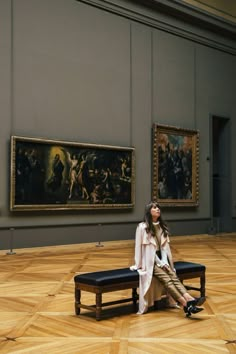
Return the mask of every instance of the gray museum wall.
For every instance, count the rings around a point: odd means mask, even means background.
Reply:
[[[113,9],[96,6],[103,1],[47,0],[0,0],[0,91],[1,127],[0,136],[2,168],[0,172],[0,249],[28,247],[87,242],[97,242],[134,238],[136,223],[142,220],[145,203],[151,199],[151,157],[152,153],[151,138],[152,122],[199,130],[200,134],[199,207],[166,209],[164,215],[169,222],[173,234],[190,234],[207,233],[210,225],[210,174],[208,157],[210,152],[209,139],[209,118],[211,114],[231,118],[231,151],[235,151],[236,109],[234,104],[236,75],[235,42],[166,15],[143,8],[132,1],[110,1]],[[9,212],[9,205],[9,144],[11,135],[46,138],[87,143],[134,147],[136,160],[135,207],[131,210],[108,210],[41,212]],[[233,230],[236,230],[236,188],[232,182],[232,202]],[[236,173],[235,157],[231,153],[232,179]]]

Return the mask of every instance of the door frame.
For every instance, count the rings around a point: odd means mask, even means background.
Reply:
[[[222,116],[218,114],[210,114],[209,121],[209,148],[210,154],[209,163],[210,161],[209,170],[209,176],[210,176],[209,180],[210,214],[210,225],[209,234],[213,234],[221,232],[232,232],[232,185],[231,183],[232,179],[231,156],[231,133],[230,135],[231,129],[231,122],[230,117]],[[227,191],[228,197],[228,204],[227,202],[229,218],[228,228],[222,230],[221,228],[224,215],[222,213],[218,218],[214,220],[213,209],[213,198],[214,194],[213,189],[213,152],[214,154],[213,147],[213,122],[214,118],[218,118],[220,120],[227,122],[227,133],[226,131],[228,143],[225,147],[228,153],[229,159],[229,164],[227,169],[228,175]],[[225,222],[225,217],[224,220]]]

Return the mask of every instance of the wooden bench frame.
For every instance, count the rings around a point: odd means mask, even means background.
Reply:
[[[139,281],[135,281],[131,282],[125,282],[109,285],[97,286],[85,284],[77,282],[75,284],[75,311],[76,315],[80,315],[80,310],[81,308],[90,310],[95,311],[96,315],[96,320],[100,320],[101,318],[102,307],[109,306],[117,304],[129,302],[133,301],[133,304],[136,308],[136,304],[138,299],[137,289],[139,286]],[[128,289],[132,289],[132,297],[113,301],[109,302],[102,303],[102,294],[104,293],[117,291],[122,290],[126,290]],[[96,297],[96,305],[86,305],[81,303],[81,291],[85,291],[94,293]]]
[[[100,320],[103,307],[132,301],[135,308],[138,300],[137,288],[139,287],[139,278],[138,280],[126,282],[121,282],[113,284],[103,285],[92,285],[81,282],[75,280],[75,311],[76,315],[80,315],[80,310],[81,308],[93,311],[95,311],[96,316],[96,320]],[[196,278],[200,278],[200,288],[185,285],[186,289],[200,291],[201,296],[205,296],[205,270],[201,270],[203,271],[185,273],[183,274],[178,274],[179,279],[183,282],[184,280]],[[117,291],[122,290],[126,290],[128,289],[132,289],[132,297],[104,303],[102,301],[102,294],[104,293]],[[81,303],[81,291],[91,292],[95,294],[95,305],[86,305]]]
[[[193,273],[189,272],[182,275],[178,275],[179,278],[184,285],[187,290],[193,290],[200,291],[201,297],[205,297],[205,292],[206,294],[205,287],[206,278],[205,275],[205,271],[200,271],[198,272],[194,272],[194,276],[193,277]],[[184,280],[190,279],[194,279],[192,278],[200,278],[200,288],[195,287],[187,285],[184,284]]]

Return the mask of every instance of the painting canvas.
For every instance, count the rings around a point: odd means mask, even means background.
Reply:
[[[199,174],[199,132],[194,130],[184,129],[176,127],[157,124],[153,124],[153,140],[152,163],[152,198],[163,206],[197,206],[199,198],[198,184]]]
[[[38,138],[31,138],[25,137],[11,136],[11,165],[10,178],[11,182],[10,191],[10,210],[47,210],[70,209],[113,208],[132,208],[134,205],[134,179],[135,167],[134,148],[60,141]]]

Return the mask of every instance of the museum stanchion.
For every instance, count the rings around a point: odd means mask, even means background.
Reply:
[[[96,247],[104,247],[104,245],[100,243],[102,242],[100,241],[98,241],[96,245]],[[99,232],[98,233],[100,238],[101,234],[101,230],[102,224],[98,224],[99,228]]]
[[[10,230],[10,239],[9,244],[10,242],[9,249],[9,251],[5,254],[9,255],[13,255],[17,253],[13,251],[13,247],[14,235],[14,231],[15,229],[13,228],[8,229]]]

